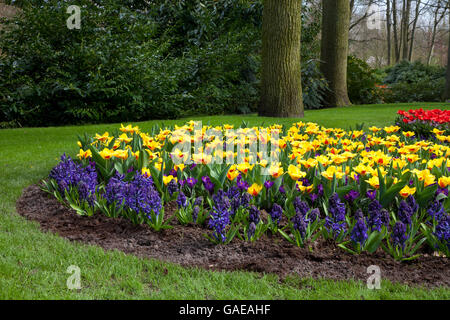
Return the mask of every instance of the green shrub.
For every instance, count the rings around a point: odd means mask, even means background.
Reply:
[[[318,61],[312,59],[302,63],[302,88],[304,108],[307,109],[318,109],[322,107],[324,100],[324,96],[329,89],[328,84],[326,80],[323,76],[319,69]]]
[[[386,76],[383,83],[387,84],[388,88],[385,92],[385,102],[389,103],[404,102],[418,102],[422,101],[435,102],[441,101],[442,94],[445,87],[445,68],[438,66],[427,66],[420,62],[413,62],[403,61],[396,65],[385,69]]]
[[[376,86],[379,80],[375,71],[364,61],[353,56],[348,56],[347,73],[347,78],[348,94],[350,99],[353,104],[373,104],[382,102],[380,89]]]

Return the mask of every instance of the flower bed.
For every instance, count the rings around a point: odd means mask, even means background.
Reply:
[[[197,224],[209,229],[204,235],[215,244],[227,244],[237,237],[246,241],[255,241],[269,233],[301,247],[310,247],[319,238],[336,242],[342,249],[357,254],[364,251],[372,253],[381,248],[398,260],[413,259],[426,250],[449,256],[449,215],[450,201],[447,196],[450,183],[448,158],[450,154],[448,138],[434,142],[417,140],[413,132],[401,132],[398,126],[382,128],[370,127],[370,134],[360,130],[349,131],[321,127],[316,124],[299,122],[288,128],[277,125],[266,128],[234,128],[228,124],[218,127],[202,126],[192,121],[181,127],[165,128],[154,127],[149,135],[132,126],[123,127],[113,134],[79,137],[79,161],[62,155],[61,161],[51,172],[43,188],[82,215],[92,215],[97,212],[113,218],[121,216],[137,224],[147,224],[157,231],[171,228],[168,219],[164,219],[164,204],[174,200],[178,208],[174,216],[183,225]]]
[[[424,139],[433,138],[433,134],[435,134],[437,139],[441,141],[448,141],[445,135],[450,129],[450,110],[442,110],[438,109],[430,110],[417,109],[407,111],[399,110],[397,120],[396,118],[395,124],[400,127],[402,131],[412,131],[419,137]]]

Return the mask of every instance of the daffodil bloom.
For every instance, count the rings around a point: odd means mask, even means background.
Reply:
[[[247,192],[253,196],[257,196],[261,191],[263,187],[263,186],[256,183],[253,183],[247,190]]]
[[[413,188],[408,187],[410,186],[405,186],[404,188],[400,190],[399,194],[404,198],[406,198],[411,195],[412,195],[416,192],[416,188],[415,187]]]

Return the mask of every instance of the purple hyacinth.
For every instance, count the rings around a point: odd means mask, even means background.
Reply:
[[[250,239],[254,236],[256,229],[256,224],[253,222],[252,221],[249,225],[248,232],[247,230],[247,235],[248,239]]]
[[[226,241],[226,228],[230,223],[230,205],[229,200],[226,196],[223,190],[219,190],[217,194],[213,196],[214,206],[210,214],[210,219],[208,224],[210,228],[214,230],[213,233],[213,237],[217,240],[223,243]]]
[[[285,189],[283,185],[280,185],[279,190],[278,189],[279,193],[284,194],[286,193]]]
[[[413,210],[406,201],[402,200],[399,205],[398,212],[398,216],[400,220],[401,221],[405,224],[407,225],[411,224],[411,218],[414,212],[413,211]]]
[[[367,241],[368,235],[367,233],[368,229],[365,223],[363,218],[359,218],[351,232],[351,239],[354,243],[358,243],[362,245]]]
[[[283,214],[283,210],[281,206],[275,203],[272,208],[272,209],[269,214],[270,214],[272,221],[276,223],[277,224],[281,221],[282,215]]]
[[[310,196],[311,202],[313,203],[317,202],[316,201],[319,197],[317,194],[313,193],[311,193]]]
[[[204,176],[201,178],[203,185],[207,191],[211,194],[214,192],[214,185],[211,180],[208,176]]]
[[[294,229],[298,231],[303,239],[304,239],[306,235],[306,231],[308,226],[308,220],[305,220],[304,216],[299,213],[296,214],[296,215],[291,218],[291,220],[293,224]]]
[[[434,201],[427,210],[427,212],[432,218],[433,219],[437,221],[440,221],[442,216],[445,214],[445,211],[442,203],[438,201]]]
[[[48,177],[55,180],[58,186],[59,192],[63,194],[67,190],[72,187],[77,189],[79,195],[81,200],[86,200],[92,206],[95,199],[95,192],[98,184],[96,171],[94,162],[91,162],[87,167],[83,168],[81,164],[75,163],[70,157],[63,154],[61,157],[61,162],[51,170],[51,171]]]
[[[322,197],[324,193],[324,189],[322,184],[319,184],[317,188],[317,195],[320,197]]]
[[[142,175],[137,171],[134,177],[131,181],[124,181],[124,176],[119,174],[110,179],[105,188],[105,197],[109,205],[115,202],[117,207],[124,205],[124,207],[132,210],[138,213],[143,212],[150,220],[150,213],[153,211],[157,216],[161,212],[162,204],[160,196],[154,187],[152,178],[146,175]]]
[[[439,240],[441,242],[447,246],[450,250],[450,215],[447,215],[442,217],[436,227],[434,234]]]
[[[171,197],[174,193],[175,193],[179,191],[177,180],[173,179],[168,183],[167,188],[168,192]]]
[[[409,237],[406,233],[407,229],[405,224],[403,222],[399,221],[395,224],[395,225],[393,229],[392,236],[392,238],[394,246],[400,246],[403,248],[406,241]]]
[[[347,226],[345,220],[346,209],[345,204],[341,202],[337,193],[334,193],[329,200],[329,208],[328,208],[330,215],[325,218],[325,227],[328,231],[332,231],[335,237],[339,236],[343,232],[347,231]]]
[[[203,198],[204,197],[200,196],[196,198],[193,205],[194,207],[197,206],[201,206],[203,203]]]
[[[368,225],[370,226],[371,230],[381,231],[381,228],[383,224],[382,217],[382,211],[383,207],[382,206],[378,201],[379,200],[374,200],[369,204],[368,209],[368,216],[369,214],[368,221]]]
[[[193,209],[192,215],[194,223],[195,222],[196,222],[198,217],[199,211],[200,213],[200,208],[199,206],[195,206]]]
[[[253,206],[250,207],[249,212],[249,222],[252,223],[258,224],[260,221],[260,212],[257,207],[253,205]]]
[[[177,198],[176,202],[178,206],[178,208],[184,208],[186,207],[188,203],[187,199],[185,195],[182,191],[180,191]]]
[[[230,201],[225,192],[221,189],[217,191],[217,193],[212,196],[215,208],[220,211],[227,211],[229,210],[231,206]]]
[[[317,208],[315,208],[311,210],[308,215],[308,219],[312,222],[314,222],[319,218],[320,214],[320,210]]]
[[[301,201],[300,197],[296,197],[293,202],[294,210],[295,208],[296,213],[299,213],[304,216],[310,209],[307,203],[302,201]]]
[[[416,201],[414,197],[415,196],[409,195],[407,199],[406,200],[407,204],[411,207],[412,211],[413,214],[417,212],[419,208],[419,206]]]

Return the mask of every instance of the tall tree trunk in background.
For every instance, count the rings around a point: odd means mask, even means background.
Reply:
[[[403,20],[402,29],[403,31],[402,36],[403,34],[402,43],[402,57],[403,61],[408,59],[409,49],[408,43],[409,33],[409,26],[411,6],[411,0],[405,0],[404,2],[404,6],[402,16],[402,22]]]
[[[394,40],[395,60],[396,63],[399,62],[400,58],[400,49],[398,35],[398,29],[397,24],[398,26],[397,20],[398,22],[397,7],[397,0],[393,0],[392,4],[393,16],[393,26]]]
[[[414,48],[415,33],[420,10],[421,0],[417,0],[416,2],[415,15],[411,32],[411,36],[410,43],[408,59],[410,61],[412,60],[413,46]]]
[[[392,52],[391,45],[391,9],[390,0],[386,0],[386,5],[387,7],[386,11],[387,31],[387,64],[390,65],[391,63],[391,50]]]
[[[446,86],[443,99],[445,100],[449,100],[450,98],[450,29],[449,31],[449,35],[448,54],[447,64],[446,79]],[[450,7],[449,9],[449,30],[450,28]],[[450,2],[448,5],[449,8],[450,4]]]
[[[329,84],[330,91],[325,98],[325,105],[335,107],[350,105],[351,103],[348,96],[347,85],[347,67],[348,45],[348,36],[350,16],[350,6],[348,0],[322,0],[323,7],[322,24],[321,55],[321,70]]]
[[[441,22],[445,15],[446,9],[439,15],[439,10],[442,9],[442,2],[440,1],[439,0],[434,13],[434,20],[432,32],[432,36],[427,57],[427,65],[430,65],[431,63],[432,58],[436,39],[437,28],[440,22]]]
[[[262,68],[261,95],[259,109],[259,115],[263,116],[286,117],[304,117],[304,112],[302,96],[301,79],[300,51],[301,39],[301,0],[264,0],[262,35]]]

